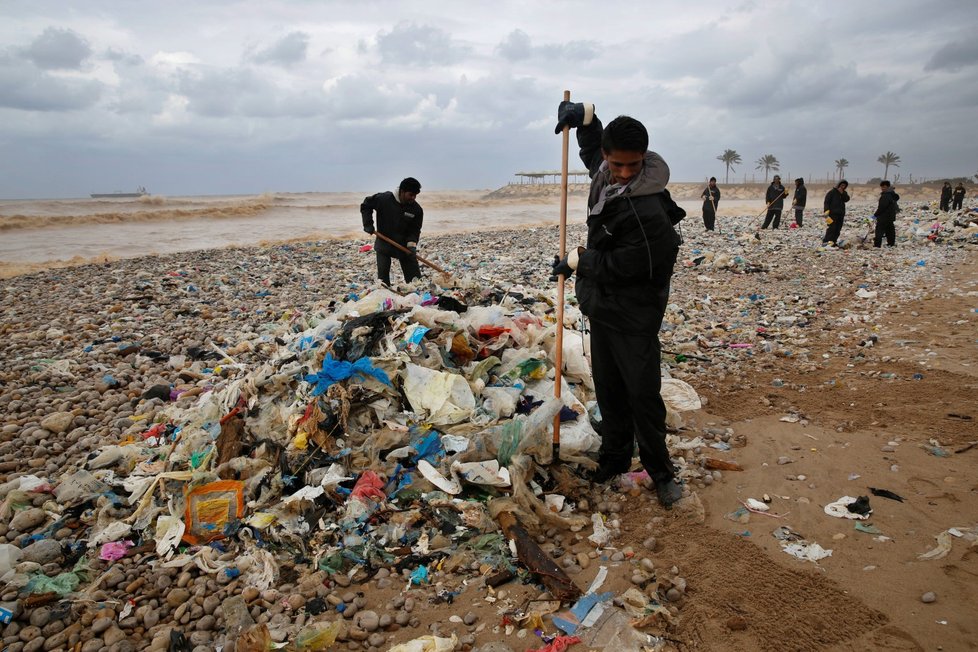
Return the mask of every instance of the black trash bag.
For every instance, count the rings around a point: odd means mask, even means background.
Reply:
[[[183,634],[183,633],[174,629],[170,633],[170,641],[166,652],[192,652],[193,648]]]
[[[859,514],[864,516],[869,515],[873,511],[869,503],[869,498],[866,496],[859,496],[855,502],[851,503],[847,506],[848,511],[854,513]]]

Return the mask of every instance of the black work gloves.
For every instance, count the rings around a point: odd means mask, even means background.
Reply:
[[[376,232],[373,226],[367,226],[369,227],[364,227],[364,230],[367,234],[372,235]]]
[[[555,130],[555,134],[559,134],[565,126],[572,128],[576,128],[589,125],[593,119],[594,113],[594,104],[574,103],[567,101],[562,101],[558,108],[558,120]]]
[[[569,278],[573,275],[574,271],[570,266],[568,260],[569,254],[562,259],[557,255],[554,256],[554,260],[552,266],[552,274],[550,278],[551,281],[557,281],[557,277],[562,275],[566,278]]]

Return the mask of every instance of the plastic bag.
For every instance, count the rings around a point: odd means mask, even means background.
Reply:
[[[241,518],[244,510],[243,493],[243,482],[227,480],[210,483],[197,487],[186,494],[185,531],[182,539],[193,545],[199,545],[224,537],[224,529],[226,525]]]
[[[106,561],[116,561],[124,557],[129,548],[135,544],[131,541],[126,540],[104,543],[99,554],[99,559]]]
[[[404,382],[403,389],[413,410],[419,413],[432,425],[445,425],[458,423],[468,419],[475,407],[475,398],[466,380],[461,375],[431,370],[409,362],[401,373]]]
[[[251,627],[244,631],[237,639],[235,647],[236,652],[267,652],[271,649],[272,643],[270,632],[266,624],[259,624]]]
[[[164,559],[168,559],[173,553],[179,544],[183,536],[185,529],[185,523],[177,516],[171,514],[161,516],[157,521],[155,531],[156,549],[158,556]]]
[[[423,636],[395,646],[389,649],[388,652],[452,652],[458,641],[457,636],[453,633],[451,638],[438,637],[430,635]]]
[[[7,581],[7,573],[13,574],[14,569],[19,562],[22,555],[21,549],[14,544],[0,544],[0,581]]]
[[[329,622],[325,627],[310,627],[303,630],[297,635],[295,642],[296,649],[304,651],[315,652],[326,650],[334,643],[342,628],[342,623],[338,621]]]

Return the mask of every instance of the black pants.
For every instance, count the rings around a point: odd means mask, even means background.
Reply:
[[[795,211],[795,222],[799,227],[803,227],[803,221],[804,207],[796,207],[794,213]]]
[[[844,216],[835,216],[829,215],[829,218],[833,221],[828,226],[822,241],[824,243],[831,242],[836,243],[841,233],[841,231],[844,221]]]
[[[782,210],[780,209],[769,209],[765,218],[762,229],[766,229],[773,223],[772,228],[776,229],[779,228]]]
[[[962,209],[963,203],[963,198],[957,199],[959,198],[955,198],[952,202],[952,210],[958,210]]]
[[[704,203],[703,208],[703,220],[706,231],[713,231],[715,226],[716,214],[711,203]]]
[[[942,199],[941,201],[940,199],[940,210],[946,212],[950,211],[949,210],[950,202],[952,200],[948,199],[946,200]]]
[[[592,368],[597,400],[602,418],[601,432],[600,463],[615,470],[626,470],[630,462],[637,438],[640,460],[654,482],[668,481],[675,476],[675,469],[670,460],[665,438],[666,407],[661,397],[660,346],[657,332],[641,336],[623,334],[592,320],[591,335]]]
[[[885,236],[888,246],[895,246],[895,220],[889,219],[883,219],[877,218],[874,237],[874,247],[880,248]]]
[[[410,282],[416,278],[420,277],[420,268],[416,257],[405,255],[399,259],[401,268],[406,282]],[[392,257],[377,251],[376,253],[378,272],[378,278],[387,285],[391,285],[390,274],[392,262]]]

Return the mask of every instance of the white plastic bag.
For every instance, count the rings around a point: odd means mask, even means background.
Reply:
[[[445,425],[459,423],[469,418],[475,407],[475,398],[465,378],[460,375],[428,369],[409,362],[401,372],[404,391],[413,410],[418,413],[430,423],[434,425]]]

